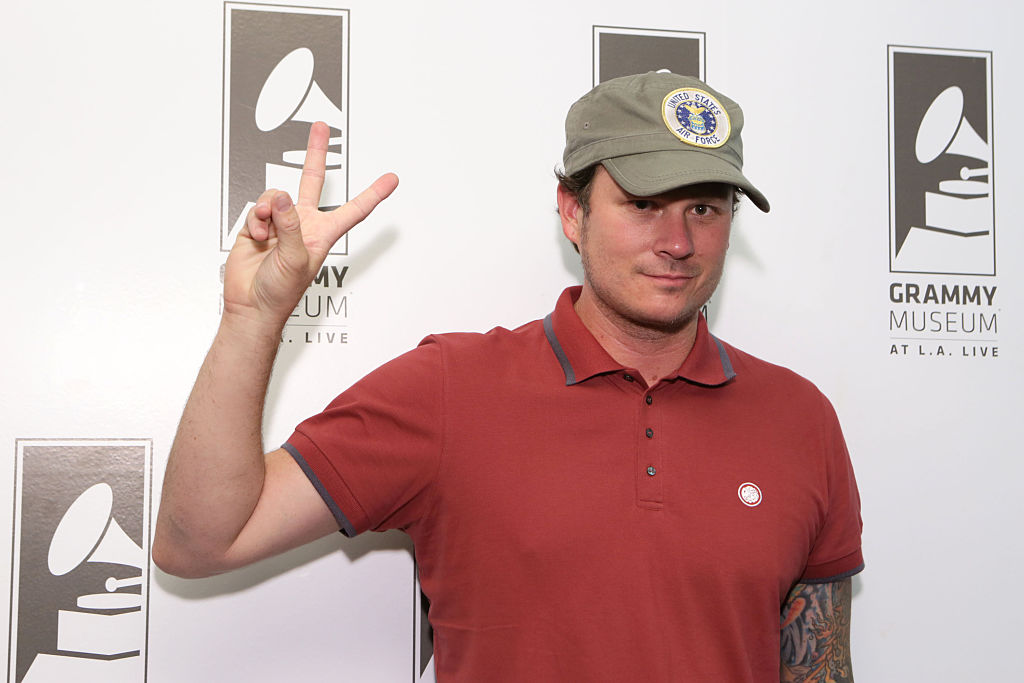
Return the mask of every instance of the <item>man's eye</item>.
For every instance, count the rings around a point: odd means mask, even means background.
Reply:
[[[652,206],[652,202],[646,200],[640,199],[642,200],[634,200],[633,203],[635,208],[642,211],[649,210]]]
[[[705,216],[711,214],[711,208],[707,205],[696,205],[693,210],[696,214],[700,216]]]

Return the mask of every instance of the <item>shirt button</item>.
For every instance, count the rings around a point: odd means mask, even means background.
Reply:
[[[651,405],[653,401],[653,399],[651,395],[646,395],[645,400],[647,405]]]
[[[646,434],[647,438],[652,438],[654,434],[653,429],[649,428],[646,429]]]
[[[655,476],[656,472],[656,470],[654,466],[648,466],[646,471],[649,476]]]
[[[625,380],[629,382],[633,382],[634,380],[633,376],[629,374],[625,374],[624,377]]]

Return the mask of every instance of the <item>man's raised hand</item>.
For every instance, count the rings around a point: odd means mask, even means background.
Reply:
[[[352,200],[330,212],[321,212],[318,208],[324,181],[329,130],[326,124],[317,121],[311,128],[297,201],[293,203],[287,192],[271,189],[264,192],[250,211],[228,258],[225,273],[224,316],[239,316],[270,330],[282,326],[324,261],[331,247],[349,230],[368,216],[397,187],[398,179],[394,174],[385,174]]]

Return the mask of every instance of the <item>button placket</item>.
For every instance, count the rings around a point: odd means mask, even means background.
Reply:
[[[662,465],[662,451],[665,445],[657,437],[660,429],[659,422],[659,412],[653,408],[653,397],[649,388],[643,398],[639,413],[640,419],[637,469],[638,483],[638,503],[643,507],[661,508],[664,501]]]

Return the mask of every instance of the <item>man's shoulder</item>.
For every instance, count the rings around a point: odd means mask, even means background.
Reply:
[[[541,320],[534,320],[517,327],[509,328],[498,326],[486,332],[455,332],[437,333],[429,335],[420,342],[419,347],[437,345],[444,355],[456,354],[462,356],[484,355],[502,353],[528,352],[533,344],[546,343]]]
[[[750,415],[757,414],[783,424],[812,426],[839,433],[839,421],[835,408],[830,400],[815,383],[787,367],[767,361],[722,341],[736,373],[734,379],[727,386],[736,405]]]
[[[395,357],[372,370],[345,391],[343,395],[359,391],[364,396],[376,393],[393,397],[401,393],[415,401],[444,385],[472,386],[493,381],[521,369],[535,367],[538,353],[543,351],[544,335],[541,321],[534,321],[513,329],[496,327],[486,332],[448,332],[428,335],[415,347]]]
[[[514,328],[496,327],[486,332],[452,332],[432,334],[424,338],[416,347],[388,364],[398,367],[409,367],[432,373],[436,378],[442,378],[450,388],[490,385],[497,381],[506,383],[515,381],[534,382],[552,376],[559,377],[558,363],[544,332],[542,321],[536,320]]]
[[[800,395],[827,400],[815,383],[790,368],[765,360],[719,339],[726,351],[735,372],[739,384],[755,385],[762,390],[770,390],[777,393]]]

